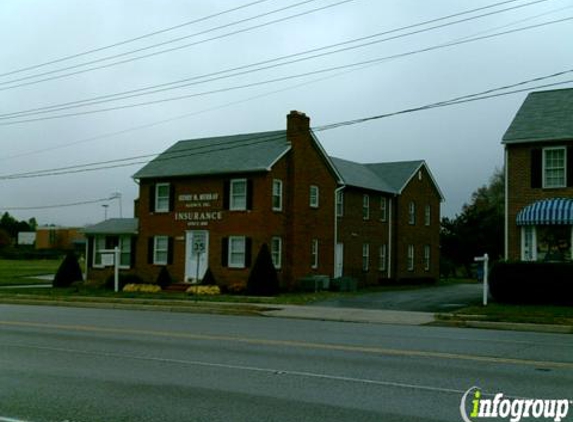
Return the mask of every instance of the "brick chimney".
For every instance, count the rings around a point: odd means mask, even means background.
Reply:
[[[310,119],[305,113],[294,110],[287,115],[287,135],[289,139],[302,135],[308,134],[310,127]]]

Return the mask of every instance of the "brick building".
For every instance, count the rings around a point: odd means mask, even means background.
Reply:
[[[80,228],[75,228],[55,226],[41,226],[36,229],[35,245],[36,249],[43,250],[75,250],[73,249],[82,250],[85,246],[85,242],[86,240]]]
[[[161,267],[167,266],[171,275],[179,281],[195,281],[210,267],[219,285],[245,284],[252,264],[263,243],[268,245],[283,288],[293,288],[301,278],[311,275],[326,275],[330,277],[351,276],[363,284],[375,284],[384,279],[437,278],[439,274],[439,231],[441,192],[424,161],[390,163],[360,164],[328,156],[309,126],[310,120],[306,115],[293,111],[287,116],[287,130],[182,141],[177,143],[150,162],[133,176],[139,183],[140,193],[136,205],[137,240],[130,243],[129,253],[135,258],[131,271],[150,281],[155,280]],[[93,256],[97,256],[97,248],[104,245],[105,230],[89,237]]]
[[[506,259],[529,261],[572,261],[573,224],[573,88],[536,92],[529,94],[514,118],[503,138],[506,161],[505,169],[506,181],[505,251]]]

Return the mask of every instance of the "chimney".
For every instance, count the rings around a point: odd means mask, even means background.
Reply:
[[[287,134],[290,138],[302,135],[308,134],[310,127],[310,119],[305,113],[294,110],[287,115]]]

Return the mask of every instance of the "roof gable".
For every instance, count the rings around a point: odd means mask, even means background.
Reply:
[[[349,186],[396,194],[397,190],[392,188],[384,179],[370,169],[367,165],[337,158],[331,156],[331,161],[337,169],[343,181],[343,183]]]
[[[384,163],[376,163],[366,164],[367,167],[376,174],[387,182],[390,187],[398,193],[400,193],[417,171],[425,162],[421,160],[415,161],[394,162]]]
[[[84,228],[83,232],[88,235],[93,234],[93,235],[102,234],[114,235],[127,234],[137,234],[138,230],[138,218],[113,218]]]
[[[528,95],[517,113],[503,137],[503,143],[508,144],[514,143],[544,141],[566,140],[568,139],[573,140],[573,88],[565,89],[534,92]]]
[[[290,144],[287,139],[286,131],[279,131],[245,134],[180,141],[162,153],[132,176],[136,179],[221,174],[268,171],[274,163],[290,149]]]

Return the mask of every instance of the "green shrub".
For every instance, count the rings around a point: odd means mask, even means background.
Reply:
[[[279,294],[279,284],[277,272],[272,262],[272,258],[268,246],[264,243],[260,250],[250,274],[247,283],[247,294],[257,296],[274,296]]]
[[[167,288],[168,286],[172,284],[173,280],[166,266],[162,266],[157,278],[156,283],[159,286],[163,289]]]
[[[62,287],[68,287],[72,285],[72,283],[79,281],[83,281],[83,276],[82,271],[79,264],[76,256],[73,252],[69,252],[64,259],[61,264],[57,271],[53,281],[53,287],[59,288]]]
[[[489,279],[489,288],[494,299],[499,302],[516,303],[559,304],[573,304],[573,263],[522,262],[498,262],[492,268]]]
[[[204,276],[200,284],[204,286],[216,286],[217,284],[213,274],[209,266],[206,271]]]

